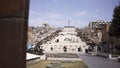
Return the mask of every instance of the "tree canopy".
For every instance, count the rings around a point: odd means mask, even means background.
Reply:
[[[110,36],[120,37],[120,3],[117,7],[116,5],[114,9],[113,18],[111,24],[110,31],[109,32]]]

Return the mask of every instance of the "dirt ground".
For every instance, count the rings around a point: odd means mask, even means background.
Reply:
[[[58,61],[62,63],[60,64],[64,66],[64,68],[88,68],[88,67],[84,62],[80,61],[75,61],[71,62],[67,61],[63,62],[65,61]],[[46,68],[47,66],[48,65],[53,62],[56,62],[57,60],[52,61],[54,60],[48,60],[44,61],[46,60],[42,60],[38,62],[30,65],[27,65],[27,68]]]

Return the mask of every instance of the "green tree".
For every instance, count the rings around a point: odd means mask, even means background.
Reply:
[[[110,36],[120,37],[120,4],[117,6],[115,6],[114,11],[113,18],[111,24],[110,31],[109,32]]]

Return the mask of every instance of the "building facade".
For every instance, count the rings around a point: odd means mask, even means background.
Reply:
[[[43,49],[45,53],[79,53],[80,52],[85,53],[85,51],[88,47],[85,42],[82,41],[81,38],[80,39],[77,35],[76,28],[73,26],[65,26],[63,30],[60,32],[58,36],[53,38],[51,41],[49,41],[46,43],[42,45]]]
[[[103,27],[106,29],[108,29],[108,28],[110,24],[110,21],[99,20],[97,21],[93,21],[89,23],[88,27],[92,29],[96,29],[96,28],[100,27],[104,28]]]

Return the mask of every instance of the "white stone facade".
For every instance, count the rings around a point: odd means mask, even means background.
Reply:
[[[54,38],[50,41],[45,44],[42,45],[45,53],[76,53],[83,52],[84,54],[85,50],[85,49],[89,48],[88,47],[85,42],[83,42],[80,38],[75,35],[77,35],[76,28],[74,27],[66,27],[62,30],[63,31],[58,34],[60,35]]]

